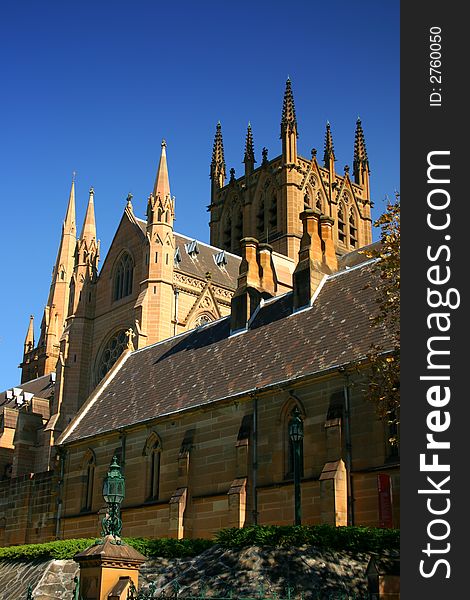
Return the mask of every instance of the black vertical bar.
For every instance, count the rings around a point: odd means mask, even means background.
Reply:
[[[468,552],[465,547],[470,531],[468,520],[466,445],[470,396],[466,381],[467,361],[468,302],[464,291],[468,270],[466,263],[470,198],[464,182],[469,167],[464,163],[463,145],[468,134],[468,119],[464,105],[468,83],[469,32],[458,3],[429,0],[425,3],[401,2],[401,204],[402,208],[401,333],[402,350],[401,409],[401,456],[401,590],[403,598],[441,599],[465,595]]]

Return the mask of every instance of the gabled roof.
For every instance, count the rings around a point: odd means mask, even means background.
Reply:
[[[229,288],[236,289],[239,267],[242,258],[226,251],[226,263],[222,269],[214,262],[214,256],[221,252],[221,249],[197,240],[199,253],[192,259],[185,249],[185,245],[193,241],[195,239],[175,232],[175,249],[179,247],[179,253],[181,260],[178,266],[175,266],[175,271],[194,276],[200,279],[204,280],[208,272],[210,272],[212,281],[216,284]],[[146,236],[146,221],[136,218],[136,221]]]
[[[242,396],[253,390],[320,374],[341,366],[364,359],[372,343],[381,344],[384,350],[393,346],[390,337],[384,328],[373,325],[371,318],[376,310],[376,285],[380,282],[374,260],[327,277],[311,308],[292,314],[292,292],[268,301],[258,312],[246,332],[230,336],[230,318],[225,318],[131,353],[99,394],[91,396],[64,432],[58,443],[68,443],[236,396]]]

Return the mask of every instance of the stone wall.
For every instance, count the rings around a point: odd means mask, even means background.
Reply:
[[[275,594],[286,598],[288,585],[293,596],[303,591],[305,600],[347,595],[357,599],[366,598],[367,589],[366,570],[370,557],[367,553],[353,555],[349,553],[314,549],[313,547],[289,548],[263,548],[253,547],[235,551],[214,546],[197,557],[184,559],[150,559],[144,563],[140,571],[139,584],[144,587],[154,581],[157,585],[157,593],[172,591],[174,582],[178,581],[181,593],[200,595],[203,588],[227,596],[230,590],[239,592],[243,596],[254,596],[262,590],[265,596],[271,597]],[[53,560],[40,562],[0,561],[0,600],[25,600],[28,584],[32,584],[34,600],[50,600],[55,599],[68,600],[72,598],[73,580],[78,571],[78,565],[72,560]]]

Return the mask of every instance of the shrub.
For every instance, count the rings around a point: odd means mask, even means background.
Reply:
[[[384,551],[399,550],[399,530],[362,527],[336,527],[328,525],[284,526],[267,525],[269,526],[249,526],[242,529],[234,528],[223,529],[217,533],[214,540],[206,539],[186,539],[160,538],[156,539],[142,538],[123,538],[124,542],[133,547],[147,557],[178,558],[197,556],[218,542],[223,548],[234,549],[251,546],[272,546],[276,547],[289,546],[295,547],[307,545],[329,550],[384,553]],[[0,548],[0,560],[69,559],[96,542],[96,538],[60,540],[41,544],[22,545]]]
[[[380,552],[399,549],[399,530],[363,527],[336,527],[328,525],[307,525],[305,526],[251,526],[241,529],[234,528],[224,529],[217,533],[216,540],[221,546],[228,548],[235,548],[251,546],[294,546],[309,545],[325,549],[361,552]]]
[[[75,554],[84,550],[96,542],[96,537],[86,539],[77,539],[61,540],[40,544],[33,544],[13,546],[0,548],[0,560],[28,560],[71,559]],[[124,542],[133,547],[147,557],[177,558],[195,556],[201,553],[215,543],[213,540],[199,539],[184,539],[180,540],[163,538],[159,539],[133,538],[123,538]]]

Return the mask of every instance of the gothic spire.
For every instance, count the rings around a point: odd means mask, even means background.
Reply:
[[[27,332],[24,344],[24,354],[25,354],[34,348],[34,317],[35,316],[31,315]]]
[[[251,125],[250,121],[248,124],[246,137],[245,150],[244,158],[243,162],[244,162],[246,166],[249,162],[252,166],[256,161],[254,155],[254,149],[253,138]]]
[[[63,223],[63,232],[71,234],[76,236],[76,226],[75,203],[75,184],[74,179],[72,181],[67,209],[65,219]]]
[[[369,171],[369,165],[365,142],[364,133],[362,128],[362,124],[360,119],[358,116],[356,123],[356,127],[354,149],[354,155],[353,166],[354,176],[357,183],[361,179],[360,173],[363,169]]]
[[[224,151],[221,125],[220,120],[217,124],[213,147],[210,175],[212,181],[222,188],[225,182],[226,166],[224,156]]]
[[[286,83],[283,104],[281,126],[281,135],[288,129],[293,130],[295,129],[297,135],[297,123],[296,118],[294,101],[290,78],[288,76]]]
[[[324,166],[327,167],[330,165],[330,160],[335,161],[335,158],[333,142],[330,124],[327,120],[326,129],[325,139],[324,152]]]
[[[96,241],[96,229],[94,207],[94,190],[92,186],[89,191],[89,199],[87,208],[81,232],[80,237],[81,240],[86,240],[89,244],[94,238]]]
[[[153,191],[153,195],[155,198],[159,195],[162,201],[169,197],[170,197],[170,190],[168,170],[166,152],[166,141],[163,139],[161,143],[161,154],[157,173]]]

